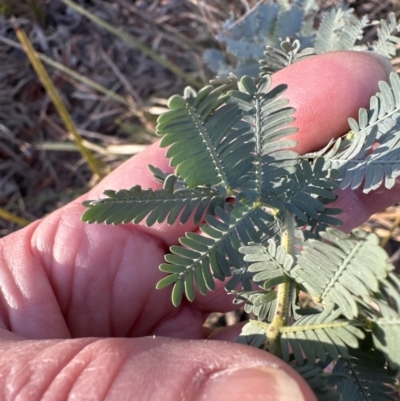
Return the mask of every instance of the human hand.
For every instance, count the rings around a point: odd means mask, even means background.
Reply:
[[[214,293],[196,297],[194,303],[184,302],[177,308],[172,306],[168,289],[157,291],[153,287],[164,275],[157,269],[167,249],[189,230],[197,230],[192,224],[168,226],[164,224],[151,227],[128,225],[109,226],[84,224],[80,221],[83,199],[97,199],[105,189],[128,188],[135,184],[157,188],[147,167],[149,163],[167,171],[169,162],[164,158],[165,151],[155,145],[125,163],[84,196],[25,228],[0,240],[0,328],[2,362],[0,369],[0,398],[7,400],[63,400],[67,399],[98,400],[219,400],[301,400],[314,401],[315,397],[305,383],[281,361],[265,352],[226,341],[204,341],[209,334],[203,327],[204,320],[211,311],[231,311],[234,307],[220,284]],[[369,99],[378,89],[377,81],[387,79],[388,71],[372,57],[363,53],[335,52],[305,60],[273,75],[273,84],[286,83],[288,88],[284,95],[297,110],[295,124],[300,130],[294,137],[300,142],[296,149],[302,153],[320,148],[331,139],[347,132],[347,117],[356,117],[359,107],[368,107]],[[342,191],[336,205],[345,210],[342,216],[349,230],[368,218],[371,214],[400,200],[399,185],[392,190],[379,189],[367,196],[357,191]],[[233,333],[224,330],[214,338],[230,340]]]

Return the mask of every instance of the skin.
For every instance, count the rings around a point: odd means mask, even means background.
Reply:
[[[191,400],[300,400],[315,401],[315,396],[299,376],[278,359],[262,351],[230,342],[236,332],[225,330],[213,336],[220,341],[204,340],[210,333],[202,327],[206,316],[213,311],[227,312],[235,308],[219,283],[216,291],[205,296],[198,295],[193,303],[185,302],[176,309],[170,302],[170,288],[159,291],[154,289],[155,283],[164,276],[158,269],[166,249],[188,230],[197,230],[192,224],[168,226],[163,224],[151,227],[128,225],[111,226],[83,224],[79,219],[84,210],[81,203],[84,199],[97,199],[105,189],[129,188],[134,184],[158,188],[147,168],[149,163],[168,170],[168,162],[164,157],[165,151],[155,144],[122,165],[84,196],[23,229],[0,240],[0,356],[0,400],[162,400],[166,401]],[[368,107],[369,99],[378,89],[378,81],[388,79],[388,69],[373,57],[362,53],[335,52],[302,61],[274,75],[272,82],[289,84],[285,95],[296,108],[298,152],[317,150],[331,139],[348,131],[347,117],[356,117],[359,107]],[[336,205],[345,210],[342,216],[347,231],[366,219],[372,214],[400,200],[399,185],[391,190],[380,189],[367,196],[358,191],[342,191]]]

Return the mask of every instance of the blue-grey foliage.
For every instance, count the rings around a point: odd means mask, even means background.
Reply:
[[[240,78],[245,75],[256,77],[260,74],[259,59],[262,66],[261,72],[271,73],[312,54],[307,48],[314,48],[317,55],[336,50],[373,50],[389,58],[396,54],[396,45],[400,43],[400,39],[396,35],[399,31],[399,25],[393,13],[389,15],[389,22],[381,20],[377,35],[379,39],[367,45],[360,43],[363,38],[365,29],[370,23],[366,17],[360,19],[355,16],[353,9],[339,5],[322,12],[317,3],[313,0],[308,1],[295,1],[291,3],[283,1],[267,4],[259,2],[242,16],[236,20],[233,15],[224,23],[222,31],[215,37],[225,50],[213,49],[207,49],[202,57],[211,70],[219,77],[226,77],[229,73],[233,73]],[[305,51],[301,57],[294,58],[288,63],[284,54],[279,49],[281,42],[287,39],[292,42],[299,40],[299,54]],[[321,21],[316,28],[317,20]]]
[[[169,111],[158,118],[157,132],[174,172],[167,173],[154,166],[149,166],[155,180],[163,184],[161,189],[141,188],[138,184],[129,190],[105,191],[103,199],[85,201],[84,221],[111,224],[191,224],[198,230],[187,232],[169,251],[159,269],[166,274],[157,285],[158,290],[170,291],[173,305],[180,306],[183,300],[194,301],[196,293],[205,294],[216,289],[215,280],[224,281],[226,290],[236,296],[235,303],[244,302],[244,309],[257,317],[243,327],[239,342],[272,351],[293,366],[308,382],[320,401],[337,401],[341,394],[346,400],[375,401],[392,400],[394,377],[400,366],[400,348],[397,343],[400,326],[400,281],[376,235],[357,230],[347,234],[331,226],[339,226],[341,210],[329,204],[336,201],[340,189],[362,189],[366,194],[381,187],[392,188],[400,172],[400,78],[393,72],[389,82],[379,82],[380,92],[371,98],[370,109],[360,109],[358,119],[349,119],[350,131],[343,137],[333,140],[320,151],[301,156],[297,152],[295,110],[285,98],[286,84],[274,86],[270,74],[307,57],[332,50],[354,48],[367,23],[365,19],[357,20],[351,10],[332,9],[325,14],[319,29],[315,31],[309,23],[317,10],[313,0],[292,3],[282,0],[277,4],[260,4],[238,21],[232,19],[225,24],[226,36],[221,36],[230,53],[237,57],[236,74],[214,80],[198,92],[188,86],[182,96],[176,94],[168,102]],[[387,56],[393,55],[394,46],[400,42],[395,34],[398,30],[396,18],[391,15],[389,23],[382,22],[377,41],[368,46]],[[261,57],[261,77],[253,78],[240,72],[247,70]],[[219,68],[231,70],[219,53],[215,53]],[[328,377],[322,372],[331,362],[335,363],[333,374]],[[315,44],[316,49],[300,47],[302,39]],[[300,39],[278,40],[292,34]],[[264,49],[266,39],[271,46]]]
[[[225,23],[223,27],[223,31],[217,36],[217,40],[226,47],[226,51],[235,61],[235,66],[230,65],[221,51],[216,49],[209,49],[204,52],[204,60],[213,71],[217,72],[218,76],[227,76],[230,71],[240,77],[244,75],[258,76],[259,72],[259,60],[263,57],[263,53],[266,46],[277,48],[283,40],[289,37],[301,37],[300,33],[305,21],[307,21],[315,6],[309,1],[304,9],[299,1],[291,5],[282,3],[278,4],[274,3],[268,4],[264,4],[260,3],[251,9],[241,18],[237,20],[232,16]]]
[[[370,401],[381,400],[394,401],[398,398],[394,397],[396,379],[391,375],[386,366],[384,355],[375,350],[370,350],[365,352],[361,352],[357,350],[351,350],[349,358],[339,358],[333,369],[333,375],[338,374],[343,375],[341,380],[336,383],[340,392],[345,400],[360,401]]]
[[[339,171],[341,181],[340,185],[342,189],[349,187],[353,189],[362,188],[365,193],[375,190],[383,185],[387,188],[393,188],[396,179],[400,174],[400,78],[395,72],[390,75],[390,84],[383,82],[379,82],[380,92],[371,98],[369,110],[360,109],[358,121],[352,118],[348,119],[351,130],[347,136],[336,141],[330,149],[323,153],[326,160],[325,168],[333,168]]]

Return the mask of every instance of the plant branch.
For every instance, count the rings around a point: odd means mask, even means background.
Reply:
[[[277,301],[275,313],[271,323],[268,327],[267,331],[268,349],[271,353],[281,357],[281,354],[279,338],[281,328],[286,326],[288,318],[290,303],[290,291],[292,283],[288,277],[287,281],[278,285],[277,292]],[[286,252],[291,255],[294,255],[295,221],[295,217],[290,211],[286,210],[281,238],[281,246],[283,246]]]

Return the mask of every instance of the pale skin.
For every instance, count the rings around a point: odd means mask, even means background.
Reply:
[[[154,188],[158,187],[147,168],[148,163],[167,169],[169,163],[164,157],[165,150],[156,144],[122,165],[84,196],[23,229],[0,240],[0,356],[0,400],[116,400],[210,401],[279,400],[301,400],[314,401],[315,397],[305,383],[281,361],[265,352],[231,342],[238,331],[227,331],[215,334],[212,338],[226,341],[204,340],[211,334],[202,326],[209,312],[234,310],[234,306],[220,283],[215,292],[206,296],[198,295],[193,303],[185,302],[176,309],[170,302],[170,288],[159,291],[153,287],[163,275],[158,269],[166,249],[188,230],[197,230],[192,224],[150,227],[128,225],[110,226],[85,224],[79,221],[84,209],[80,202],[86,199],[96,199],[107,189],[129,188],[135,184]],[[336,52],[303,61],[273,75],[273,84],[288,83],[285,95],[296,108],[298,151],[302,153],[318,149],[331,139],[348,131],[347,117],[356,117],[359,107],[368,107],[369,99],[378,89],[378,80],[387,80],[388,70],[370,55],[350,52]],[[339,192],[338,206],[344,209],[345,230],[349,230],[367,219],[371,214],[400,201],[400,185],[389,191],[382,188],[366,196],[359,191]]]

